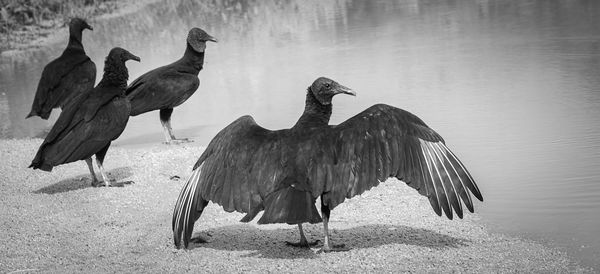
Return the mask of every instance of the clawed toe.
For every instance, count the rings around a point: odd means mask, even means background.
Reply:
[[[184,139],[172,139],[169,141],[164,142],[164,144],[171,145],[176,145],[186,143],[194,142],[193,140],[186,138],[182,138]]]
[[[96,180],[93,180],[91,184],[94,187],[102,187],[106,185],[105,182]]]
[[[123,187],[126,185],[134,184],[136,182],[132,181],[128,181],[118,182],[114,179],[110,179],[112,180],[104,181],[92,181],[92,186],[95,187]]]

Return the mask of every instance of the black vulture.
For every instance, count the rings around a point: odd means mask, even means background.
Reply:
[[[131,102],[132,107],[131,116],[136,116],[140,114],[155,110],[159,110],[159,114],[165,137],[167,144],[191,141],[187,139],[176,139],[172,132],[170,120],[173,108],[180,105],[193,95],[199,86],[198,74],[203,68],[205,50],[207,41],[217,42],[217,40],[200,28],[192,28],[188,34],[185,53],[182,58],[168,65],[157,68],[146,73],[139,77],[131,83],[127,89],[126,93]]]
[[[96,67],[94,63],[86,54],[82,44],[82,33],[84,29],[94,30],[85,20],[79,18],[73,18],[69,24],[69,31],[70,35],[68,44],[61,56],[47,64],[44,68],[39,82],[30,113],[26,118],[37,116],[47,120],[53,108],[64,108],[67,103],[75,97],[93,88],[96,77]]]
[[[383,104],[376,104],[338,125],[328,125],[332,110],[332,97],[337,94],[356,95],[353,91],[330,79],[320,77],[308,88],[304,112],[292,129],[272,131],[257,125],[252,117],[244,116],[231,123],[214,137],[193,167],[193,172],[178,197],[174,211],[172,223],[175,247],[188,246],[194,225],[209,201],[219,204],[228,212],[236,211],[247,214],[240,221],[247,222],[264,210],[258,224],[278,223],[299,224],[300,242],[292,245],[309,246],[302,229],[302,223],[316,223],[324,221],[324,242],[322,252],[345,250],[331,244],[328,232],[329,212],[345,200],[360,194],[391,177],[398,178],[428,198],[434,212],[441,216],[442,212],[452,220],[454,211],[461,219],[463,215],[462,201],[469,211],[473,212],[473,203],[469,192],[483,202],[482,196],[472,177],[453,152],[449,150],[441,136],[425,124],[421,119],[407,111]],[[315,206],[316,199],[320,196],[322,219]]]
[[[96,87],[76,98],[66,106],[40,147],[34,159],[29,167],[49,171],[55,166],[80,160],[85,160],[88,165],[91,174],[93,187],[101,185],[93,170],[91,157],[95,154],[97,163],[104,182],[107,186],[111,184],[104,172],[102,164],[107,151],[112,141],[116,139],[123,131],[128,121],[131,107],[124,93],[127,86],[128,71],[124,63],[128,60],[141,61],[138,57],[119,47],[112,49],[106,58],[103,78]]]

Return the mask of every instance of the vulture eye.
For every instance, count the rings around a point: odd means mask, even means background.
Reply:
[[[329,83],[326,83],[325,86],[327,89],[331,89],[329,88],[331,87]]]

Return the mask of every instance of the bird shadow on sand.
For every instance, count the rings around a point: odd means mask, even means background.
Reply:
[[[89,173],[79,175],[65,179],[51,185],[43,187],[37,190],[33,191],[33,193],[38,194],[54,194],[67,192],[87,188],[92,187],[91,183],[92,181],[91,177]],[[107,171],[107,176],[112,179],[116,180],[116,182],[112,182],[112,185],[116,187],[123,187],[124,185],[131,184],[131,181],[123,181],[123,180],[132,176],[133,175],[133,171],[131,167],[121,167],[113,169]],[[98,179],[102,178],[97,173]]]
[[[259,229],[253,226],[245,225],[232,225],[205,230],[194,234],[192,240],[199,238],[207,239],[207,243],[193,243],[189,245],[191,249],[202,247],[203,248],[233,251],[252,251],[241,257],[257,257],[282,259],[315,258],[319,256],[314,250],[305,248],[297,248],[286,245],[285,241],[299,241],[298,229],[294,226],[289,229]],[[400,225],[370,224],[344,229],[330,230],[332,244],[343,244],[351,250],[356,250],[394,244],[419,246],[437,250],[456,248],[469,245],[470,240],[451,236],[426,229]],[[307,233],[307,239],[311,241],[318,240],[322,241],[323,236],[321,230]]]

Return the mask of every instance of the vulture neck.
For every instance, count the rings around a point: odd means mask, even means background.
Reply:
[[[82,31],[70,31],[69,41],[67,47],[67,49],[79,49],[83,51],[84,49],[82,43]]]
[[[204,59],[204,51],[200,52],[195,51],[187,42],[187,46],[184,55],[180,60],[181,63],[189,67],[193,68],[195,73],[198,74],[201,69],[202,71]]]
[[[305,105],[305,109],[302,115],[294,126],[293,129],[302,129],[318,127],[327,126],[329,122],[332,112],[332,105],[330,104],[324,105],[319,102],[309,88],[307,92]]]
[[[123,92],[127,86],[128,75],[128,71],[126,67],[124,62],[115,62],[111,60],[107,60],[105,63],[104,73],[103,77],[98,86],[110,86],[122,88]]]

